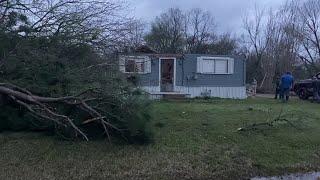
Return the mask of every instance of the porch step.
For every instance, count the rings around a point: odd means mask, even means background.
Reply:
[[[187,98],[187,94],[163,94],[163,99],[168,99],[166,100],[170,99],[175,100],[179,100],[186,99]]]

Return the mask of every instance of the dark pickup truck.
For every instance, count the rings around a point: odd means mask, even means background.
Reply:
[[[297,82],[295,82],[293,89],[293,90],[299,97],[299,98],[304,100],[308,99],[308,98],[313,96],[313,82],[315,81],[319,81],[320,79],[320,73],[318,73],[310,79],[301,80]]]

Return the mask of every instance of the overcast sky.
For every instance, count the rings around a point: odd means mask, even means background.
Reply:
[[[183,10],[188,10],[192,8],[199,8],[210,11],[215,18],[217,25],[218,25],[217,30],[219,32],[226,32],[239,33],[241,32],[243,15],[250,14],[256,5],[261,8],[268,8],[272,7],[273,9],[277,8],[287,0],[128,0],[132,9],[134,16],[143,20],[149,23],[157,16],[164,12],[169,8],[173,7],[177,7]]]

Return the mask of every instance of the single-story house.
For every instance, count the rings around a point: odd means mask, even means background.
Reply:
[[[183,95],[190,98],[204,96],[239,99],[244,99],[248,96],[246,94],[245,75],[246,65],[245,60],[234,56],[221,56],[205,54],[169,54],[147,53],[135,53],[137,54],[125,55],[119,55],[119,65],[120,71],[130,76],[137,76],[137,85],[150,94],[151,98],[158,99],[168,95]]]

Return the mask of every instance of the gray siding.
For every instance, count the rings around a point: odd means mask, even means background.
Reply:
[[[151,73],[144,74],[140,74],[138,75],[139,81],[139,86],[159,86],[159,58],[151,57],[150,56],[151,60]]]
[[[211,74],[203,74],[197,73],[197,57],[204,56],[213,56],[218,57],[215,55],[211,55],[191,54],[186,54],[184,57],[184,61],[182,62],[177,61],[176,85],[179,86],[198,87],[202,86],[219,87],[239,87],[245,85],[244,78],[245,80],[245,61],[235,57],[229,56],[218,56],[221,57],[230,57],[234,58],[234,73],[232,74],[219,75]]]
[[[202,54],[185,54],[182,59],[177,58],[176,67],[176,86],[199,87],[203,86],[216,87],[238,87],[245,86],[245,61],[236,57],[230,56],[205,55]],[[221,75],[209,74],[201,74],[197,73],[197,57],[201,56],[227,57],[234,57],[234,73],[232,74]],[[141,74],[137,77],[139,77],[139,86],[159,86],[159,58],[150,56],[151,60],[151,73],[145,74]]]

